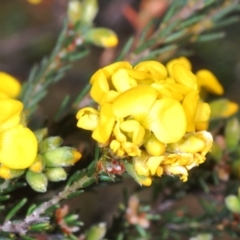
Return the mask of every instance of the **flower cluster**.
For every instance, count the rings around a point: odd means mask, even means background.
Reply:
[[[78,127],[92,131],[92,138],[98,142],[100,147],[109,149],[109,154],[117,159],[129,159],[132,163],[137,174],[142,177],[141,183],[149,186],[152,182],[152,177],[156,175],[160,176],[164,173],[171,175],[179,175],[183,181],[187,180],[188,172],[192,167],[197,166],[205,161],[205,155],[210,151],[212,143],[212,137],[210,133],[206,131],[208,126],[210,114],[210,106],[201,100],[199,92],[204,88],[208,91],[218,94],[223,94],[223,88],[213,74],[207,70],[200,70],[194,75],[191,70],[191,65],[187,58],[182,57],[173,60],[166,64],[166,67],[162,64],[156,61],[148,61],[142,62],[134,67],[127,62],[119,62],[112,64],[97,71],[90,80],[91,86],[90,96],[100,105],[98,110],[88,107],[82,109],[77,113]]]
[[[21,87],[20,83],[13,77],[3,72],[0,72],[0,110],[1,108],[0,120],[0,177],[7,179],[12,177],[13,175],[16,176],[22,172],[21,170],[26,168],[30,166],[36,158],[37,150],[37,140],[34,134],[30,129],[26,127],[22,120],[21,116],[23,108],[23,104],[19,101],[14,99],[20,93]]]

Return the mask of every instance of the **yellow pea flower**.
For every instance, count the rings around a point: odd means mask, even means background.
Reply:
[[[13,170],[18,170],[27,168],[32,164],[35,159],[37,152],[37,147],[38,145],[37,140],[34,134],[31,130],[24,126],[20,123],[21,119],[21,113],[23,108],[23,104],[19,101],[9,98],[0,99],[0,106],[1,110],[0,119],[0,164],[6,166],[1,168],[1,176],[5,178],[11,178],[15,176],[16,171],[14,173]]]
[[[128,62],[117,62],[99,70],[93,75],[90,81],[92,85],[90,92],[91,97],[99,104],[99,110],[95,110],[91,108],[85,108],[77,112],[78,126],[92,131],[92,137],[98,142],[100,147],[105,149],[106,159],[126,159],[131,164],[136,174],[134,178],[141,184],[148,186],[152,183],[154,176],[161,176],[163,173],[171,175],[179,175],[182,180],[186,181],[188,177],[188,171],[192,168],[204,162],[206,153],[210,151],[212,143],[211,133],[196,132],[207,129],[210,115],[210,108],[208,104],[200,100],[197,78],[191,71],[191,64],[185,57],[170,61],[165,68],[165,66],[155,61],[149,61],[141,62],[133,68]]]
[[[37,140],[35,136],[31,130],[27,128],[20,124],[19,124],[14,127],[5,130],[0,133],[0,163],[12,169],[24,169],[30,166],[34,161],[36,156],[37,150]]]
[[[4,72],[0,72],[0,99],[3,98],[16,98],[19,94],[21,89],[21,85],[20,84],[15,78],[8,74]]]

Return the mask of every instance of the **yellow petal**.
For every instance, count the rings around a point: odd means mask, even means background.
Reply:
[[[156,61],[145,61],[138,64],[134,67],[134,70],[138,70],[137,71],[146,73],[150,74],[153,78],[157,80],[161,80],[166,79],[167,75],[167,71],[165,66],[162,64]]]
[[[124,142],[120,145],[122,145],[122,147],[127,154],[127,155],[132,156],[139,156],[141,155],[141,151],[137,145],[131,142]]]
[[[112,82],[114,86],[118,92],[123,92],[133,87],[131,85],[132,83],[132,82],[129,76],[127,71],[124,69],[119,69],[121,70],[117,70],[112,76]],[[135,81],[135,86],[137,86],[137,84]]]
[[[151,175],[155,175],[159,166],[163,159],[164,158],[160,157],[154,156],[155,157],[151,157],[147,160],[146,164],[148,167],[150,171]]]
[[[190,62],[187,58],[183,57],[179,57],[179,58],[174,59],[168,62],[166,65],[169,75],[169,76],[173,76],[172,68],[174,64],[179,63],[183,65],[188,69],[191,71],[192,67]]]
[[[219,82],[217,78],[213,75],[213,73],[207,70],[203,69],[204,70],[199,70],[196,74],[197,79],[197,83],[200,89],[201,87],[205,89],[209,92],[218,95],[222,95],[224,92],[224,90],[222,86]]]
[[[117,123],[116,123],[113,131],[114,135],[119,142],[126,142],[127,140],[127,139],[126,135],[123,134],[120,128],[120,122],[118,119]]]
[[[194,153],[201,152],[205,147],[205,142],[200,138],[191,134],[188,134],[181,139],[181,140],[176,143],[170,144],[168,144],[167,149],[168,152],[181,153]]]
[[[181,180],[184,182],[187,181],[188,173],[187,169],[185,167],[181,166],[164,166],[164,170],[167,174],[172,175],[179,175],[181,176]]]
[[[143,152],[141,155],[141,156],[134,157],[133,160],[133,164],[134,168],[137,173],[137,174],[145,176],[149,176],[150,174],[148,166],[147,167],[146,162],[149,156]]]
[[[181,64],[177,63],[175,64],[174,64],[172,68],[173,76],[176,82],[188,87],[191,89],[193,89],[197,90],[197,81],[196,77],[188,68]]]
[[[158,156],[162,155],[165,151],[165,144],[164,144],[157,139],[152,133],[151,136],[145,141],[144,146],[146,150],[150,155],[154,156]]]
[[[115,121],[115,118],[112,112],[112,108],[111,104],[106,103],[101,107],[99,115],[99,122],[96,128],[93,132],[92,137],[94,139],[100,143],[106,143],[109,139],[113,130],[114,125]]]
[[[120,124],[120,128],[124,131],[129,133],[133,133],[132,136],[132,142],[135,144],[139,144],[143,141],[145,133],[145,132],[144,128],[140,125],[140,123],[135,120],[129,120],[125,121]]]
[[[90,107],[86,107],[78,111],[76,117],[78,120],[77,125],[80,129],[81,128],[88,130],[93,130],[97,127],[99,120],[99,112],[96,110]]]
[[[199,101],[198,104],[196,113],[195,118],[195,127],[197,131],[202,130],[206,130],[208,126],[208,122],[210,117],[211,110],[209,104],[204,102]]]
[[[187,125],[187,132],[191,132],[195,131],[195,117],[197,109],[199,98],[199,96],[198,91],[193,91],[186,95],[186,96],[183,101],[182,106],[183,106],[186,117]]]
[[[150,109],[154,103],[157,98],[157,92],[152,88],[148,86],[144,85],[140,85],[120,94],[115,100],[112,107],[114,115],[118,118],[124,118],[128,116],[133,116],[137,121],[147,116]]]
[[[107,79],[112,76],[112,74],[118,70],[119,69],[123,69],[121,68],[127,69],[131,69],[132,67],[130,63],[128,62],[122,61],[124,62],[117,62],[109,65],[99,70],[91,77],[90,82],[92,84],[100,77],[98,76],[103,74],[106,79]]]
[[[92,87],[90,91],[90,96],[100,105],[104,103],[104,99],[106,95],[109,91],[110,89],[109,84],[103,72],[101,70],[100,72],[98,71],[95,75],[97,74],[98,75],[93,83]]]
[[[8,96],[8,97],[13,98],[17,97],[19,94],[21,89],[21,85],[20,84],[15,78],[8,74],[4,72],[0,72],[0,92],[2,92]]]
[[[155,135],[158,140],[163,143],[173,143],[178,141],[182,138],[186,131],[186,119],[185,115],[184,110],[180,103],[174,99],[168,98],[163,98],[156,101],[149,113],[147,117],[141,122],[144,127],[151,130]]]
[[[34,161],[36,157],[38,144],[35,136],[31,130],[27,128],[23,127],[24,126],[20,124],[12,128],[6,130],[0,133],[0,163],[12,169],[24,169],[30,166]]]
[[[0,116],[0,132],[6,129],[16,126],[20,121],[20,115],[23,108],[23,104],[19,101],[13,99],[7,98],[5,99],[0,99],[0,107],[1,111]]]

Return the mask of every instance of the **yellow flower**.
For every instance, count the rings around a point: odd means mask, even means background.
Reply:
[[[24,169],[28,167],[32,164],[36,157],[37,151],[37,140],[33,132],[28,128],[21,124],[21,113],[23,106],[21,102],[9,98],[0,99],[0,106],[1,110],[0,121],[0,163],[11,170],[16,169]],[[5,168],[2,168],[2,172],[6,173],[7,172]]]
[[[19,94],[21,89],[21,85],[20,84],[15,78],[8,74],[4,72],[0,72],[0,99],[5,98],[16,98]]]
[[[171,175],[179,175],[182,180],[186,182],[188,175],[188,170],[204,162],[206,153],[210,150],[212,143],[211,135],[198,131],[207,129],[210,113],[210,109],[209,105],[201,100],[199,94],[199,88],[197,84],[197,77],[191,71],[191,63],[185,58],[180,58],[172,61],[165,66],[155,61],[151,61],[141,62],[133,68],[128,62],[117,62],[99,70],[93,75],[90,81],[92,85],[90,92],[91,97],[97,102],[99,106],[98,110],[89,107],[79,110],[77,117],[78,121],[77,126],[84,129],[92,131],[92,137],[98,142],[100,147],[106,149],[105,153],[111,158],[122,159],[126,158],[130,161],[132,161],[133,167],[140,178],[136,178],[140,184],[151,185],[153,176],[160,176],[164,173]]]

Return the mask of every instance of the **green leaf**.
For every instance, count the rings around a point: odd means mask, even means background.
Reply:
[[[134,39],[134,37],[130,37],[126,43],[125,44],[121,52],[118,56],[115,61],[118,62],[116,61],[120,61],[124,59],[124,58],[129,52],[132,46]]]
[[[18,204],[14,206],[12,210],[8,213],[5,219],[5,221],[8,221],[14,217],[17,212],[26,204],[27,200],[27,198],[23,198]]]

